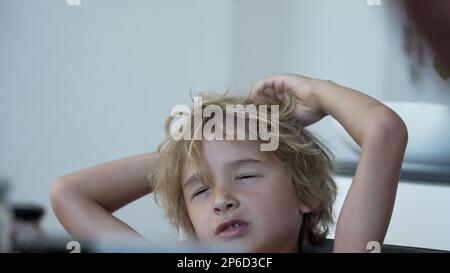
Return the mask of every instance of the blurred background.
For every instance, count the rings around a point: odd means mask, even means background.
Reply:
[[[222,1],[192,0],[139,1],[99,0],[54,0],[29,1],[20,0],[0,0],[0,175],[11,182],[10,201],[42,205],[45,210],[41,225],[47,234],[66,234],[52,212],[49,197],[49,187],[58,176],[107,161],[155,150],[163,135],[164,119],[175,104],[191,104],[189,89],[194,93],[210,90],[221,92],[229,88],[235,93],[247,93],[256,82],[271,74],[286,72],[330,80],[366,93],[380,100],[394,102],[434,103],[447,108],[450,104],[450,80],[435,53],[417,31],[400,0],[382,1],[350,0],[226,0]],[[395,208],[385,243],[450,250],[450,162],[421,162],[417,160],[406,166],[399,186]],[[176,231],[165,219],[162,211],[149,195],[118,211],[116,215],[148,238],[177,237]],[[342,172],[336,174],[339,192],[336,208],[337,215],[351,181],[351,169],[356,163],[358,155],[344,139],[330,117],[310,127],[333,152],[338,162],[344,163]],[[443,145],[430,141],[423,142],[421,148],[436,147],[450,155],[446,139]],[[424,124],[433,117],[419,111],[417,124]],[[433,134],[435,130],[427,130],[425,135]],[[410,143],[417,135],[410,135]],[[436,124],[436,130],[444,125]]]

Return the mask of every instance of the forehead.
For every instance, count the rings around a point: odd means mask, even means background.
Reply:
[[[269,163],[270,160],[267,154],[260,151],[260,146],[258,142],[254,141],[218,140],[214,140],[210,141],[202,141],[201,162],[202,166],[214,172],[215,170],[222,169],[230,165],[232,162],[244,159],[253,159],[265,163]],[[197,166],[190,160],[185,160],[183,163],[183,176],[184,178],[188,177],[197,171]]]
[[[202,141],[202,155],[206,161],[210,162],[217,161],[231,161],[239,158],[246,157],[253,157],[261,161],[265,160],[265,154],[260,151],[260,144],[256,141],[221,140],[215,140],[211,141]]]

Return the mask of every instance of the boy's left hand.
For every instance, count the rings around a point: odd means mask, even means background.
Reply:
[[[286,91],[294,93],[297,99],[296,114],[299,119],[305,127],[314,123],[323,118],[326,114],[320,107],[318,101],[315,96],[316,85],[320,83],[320,80],[294,74],[278,74],[270,76],[259,82],[257,84],[252,91],[252,96],[275,96],[282,100]]]

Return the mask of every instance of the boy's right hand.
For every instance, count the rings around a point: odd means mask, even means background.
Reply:
[[[252,93],[253,96],[275,96],[281,99],[284,97],[286,91],[294,93],[297,100],[296,113],[299,119],[305,127],[314,123],[322,119],[326,114],[320,107],[317,99],[315,95],[315,91],[321,80],[310,78],[304,76],[293,74],[289,74],[279,74],[270,76],[262,80],[253,88]]]

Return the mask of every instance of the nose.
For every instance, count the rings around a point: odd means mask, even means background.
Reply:
[[[238,200],[235,196],[230,190],[221,188],[220,187],[216,187],[214,197],[215,195],[214,202],[214,213],[219,214],[223,214],[235,209],[240,206],[239,205],[239,201]]]

